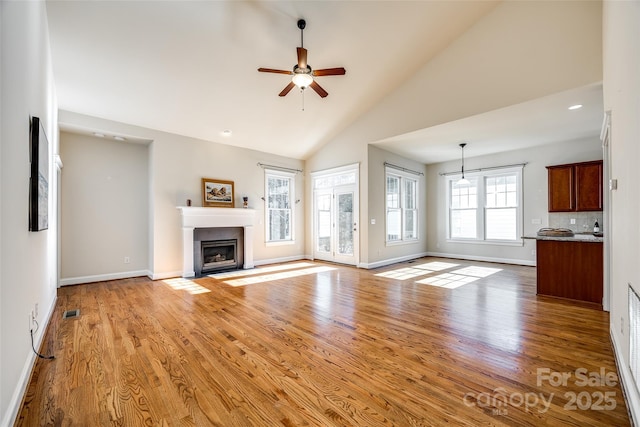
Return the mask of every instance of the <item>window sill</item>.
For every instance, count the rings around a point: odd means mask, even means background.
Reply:
[[[458,239],[447,239],[446,242],[449,243],[455,243],[484,245],[507,246],[512,246],[517,247],[524,246],[524,241],[525,240],[521,239],[514,241],[487,240]]]
[[[279,246],[294,245],[296,241],[292,240],[287,240],[285,241],[271,241],[265,242],[265,244],[267,247],[274,246]]]
[[[419,239],[413,239],[411,240],[407,240],[391,241],[387,241],[385,242],[385,246],[392,246],[407,245],[412,244],[419,243]]]

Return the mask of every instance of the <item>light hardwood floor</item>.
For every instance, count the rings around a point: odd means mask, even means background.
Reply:
[[[370,271],[320,262],[295,262],[194,280],[177,279],[152,281],[144,277],[61,288],[41,352],[55,354],[56,360],[38,360],[16,425],[133,426],[366,426],[481,425],[626,426],[629,422],[620,384],[612,385],[617,373],[609,337],[608,312],[535,295],[535,268],[432,258],[425,258]],[[63,311],[80,308],[80,318],[62,320]]]

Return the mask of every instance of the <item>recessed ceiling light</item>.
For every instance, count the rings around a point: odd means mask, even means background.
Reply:
[[[126,141],[126,138],[125,138],[121,136],[114,136],[113,138],[118,141]]]
[[[227,137],[232,135],[232,131],[228,129],[227,129],[223,131],[222,130],[222,135]]]
[[[567,108],[570,110],[576,110],[581,108],[584,106],[581,104],[577,104],[573,105]]]
[[[104,138],[105,136],[104,134],[96,132],[94,132],[93,135],[100,138]]]

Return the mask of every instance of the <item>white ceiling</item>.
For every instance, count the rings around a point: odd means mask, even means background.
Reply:
[[[509,107],[450,122],[407,134],[385,139],[375,144],[379,147],[394,152],[408,158],[419,159],[426,164],[442,162],[459,158],[461,154],[459,144],[466,141],[465,157],[473,157],[566,141],[599,137],[603,120],[603,102],[602,85],[598,84],[567,91]],[[583,105],[580,109],[571,110],[567,108],[574,105]]]
[[[497,2],[471,1],[250,1],[47,1],[54,75],[60,109],[168,132],[301,159],[305,159],[375,105],[496,6]],[[378,142],[382,148],[428,163],[459,158],[458,141],[470,142],[464,154],[477,155],[598,134],[602,115],[602,90],[597,85],[442,125]],[[296,62],[296,47],[300,45],[300,31],[295,24],[299,18],[307,19],[303,45],[309,51],[308,63],[315,69],[345,66],[347,75],[321,77],[316,80],[330,95],[322,99],[309,89],[302,94],[294,89],[284,99],[277,96],[289,81],[286,75],[257,73],[258,67],[290,70]],[[567,106],[575,101],[586,105],[581,111],[567,112]],[[221,134],[227,128],[233,132],[229,138]]]

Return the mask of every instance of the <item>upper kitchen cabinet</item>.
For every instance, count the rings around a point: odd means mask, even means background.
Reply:
[[[548,172],[549,212],[594,211],[603,211],[603,187],[602,161],[595,161],[551,166],[547,166]]]

